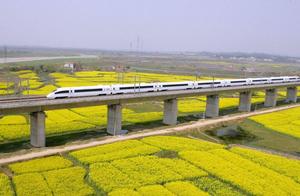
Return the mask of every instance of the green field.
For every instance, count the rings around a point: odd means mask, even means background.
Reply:
[[[295,107],[297,108],[293,108],[270,113],[259,115],[253,116],[246,119],[241,122],[234,122],[226,126],[210,130],[206,130],[205,132],[216,139],[227,144],[240,144],[249,146],[262,148],[288,153],[299,156],[300,150],[300,139],[299,135],[300,131],[300,125],[298,124],[300,107]],[[233,130],[238,135],[217,136],[216,132],[220,130]],[[182,135],[191,135],[202,138],[203,133],[195,132],[195,133],[187,131]]]
[[[36,159],[7,165],[6,173],[10,173],[10,177],[0,173],[0,195],[63,195],[193,195],[300,195],[300,161],[257,151],[236,147],[228,149],[226,146],[205,141],[171,136],[155,136],[136,140],[129,140],[75,151],[62,155]]]

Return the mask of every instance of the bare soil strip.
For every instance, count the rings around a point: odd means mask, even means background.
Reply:
[[[150,136],[168,134],[175,132],[177,132],[194,129],[203,128],[219,123],[240,120],[256,115],[268,113],[298,107],[300,106],[300,104],[293,104],[289,105],[272,108],[267,108],[252,112],[246,113],[241,113],[223,116],[213,119],[203,119],[189,124],[174,126],[176,127],[169,127],[162,129],[152,131],[148,130],[142,131],[144,132],[134,133],[122,136],[111,136],[104,140],[98,141],[93,141],[88,143],[80,144],[73,144],[61,147],[44,148],[37,152],[31,152],[20,155],[13,156],[4,158],[0,158],[0,165],[4,165],[7,164],[41,157],[48,156],[75,150],[101,145],[131,139],[135,139]]]

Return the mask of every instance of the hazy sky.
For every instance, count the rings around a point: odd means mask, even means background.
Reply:
[[[300,56],[300,0],[15,0],[0,0],[0,45],[26,45],[60,47],[68,47],[129,50],[131,41],[133,50],[137,47],[137,37],[139,36],[139,42],[144,51],[229,51],[262,52]]]

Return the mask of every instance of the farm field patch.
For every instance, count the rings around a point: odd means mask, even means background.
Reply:
[[[60,169],[72,166],[72,162],[63,158],[59,156],[54,156],[45,158],[37,159],[19,163],[16,163],[9,165],[10,170],[15,174],[21,174],[28,173],[41,172],[45,171],[52,170]]]
[[[300,161],[258,151],[241,148],[227,148],[227,146],[199,140],[172,136],[155,136],[137,140],[129,140],[85,149],[71,152],[62,156],[60,155],[42,158],[11,164],[7,166],[12,172],[12,178],[0,173],[0,185],[5,188],[0,191],[4,195],[16,194],[21,195],[64,195],[68,194],[77,195],[182,195],[299,195],[300,187],[299,179],[297,178],[300,167]],[[146,149],[142,152],[126,156],[115,156],[110,159],[102,159],[87,164],[82,158],[93,156],[112,155],[116,152],[124,150],[132,150],[144,145],[156,150],[150,152]],[[176,156],[168,157],[166,152],[172,152]],[[57,163],[53,168],[50,163]],[[275,166],[280,163],[279,167]]]
[[[254,150],[237,147],[235,147],[230,149],[230,151],[261,165],[268,168],[273,170],[281,174],[289,177],[293,179],[297,182],[300,183],[300,174],[299,161],[294,160],[292,159],[288,159],[278,155],[274,155],[261,152]]]
[[[252,120],[253,120],[258,123],[259,123],[268,128],[281,133],[289,135],[293,137],[300,138],[300,107],[296,107],[298,108],[294,108],[286,110],[271,113],[267,114],[259,115],[248,118]]]
[[[12,186],[11,188],[9,177],[4,174],[0,172],[0,187],[1,187],[0,191],[0,195],[4,195],[11,196],[13,195]]]

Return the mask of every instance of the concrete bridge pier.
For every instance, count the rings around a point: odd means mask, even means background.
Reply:
[[[213,118],[218,116],[219,114],[219,95],[208,95],[206,98],[206,107],[205,116],[209,118]]]
[[[287,93],[286,102],[291,102],[296,103],[297,101],[297,87],[288,87],[287,89]]]
[[[164,100],[164,112],[163,123],[169,125],[176,125],[177,123],[177,118],[178,108],[177,99],[167,99],[169,100]]]
[[[264,106],[267,107],[275,107],[276,105],[277,98],[277,94],[278,90],[276,89],[266,89],[265,94],[265,99]]]
[[[45,126],[45,112],[41,111],[43,112],[36,112],[30,113],[30,132],[31,130],[30,141],[31,145],[35,147],[45,147],[46,143]]]
[[[122,108],[121,104],[115,104],[111,105],[108,105],[107,112],[107,132],[112,135],[117,135],[121,134],[122,122]]]
[[[238,110],[242,112],[250,112],[251,110],[251,100],[252,92],[250,91],[246,91],[248,92],[240,92],[239,101],[239,106]]]

